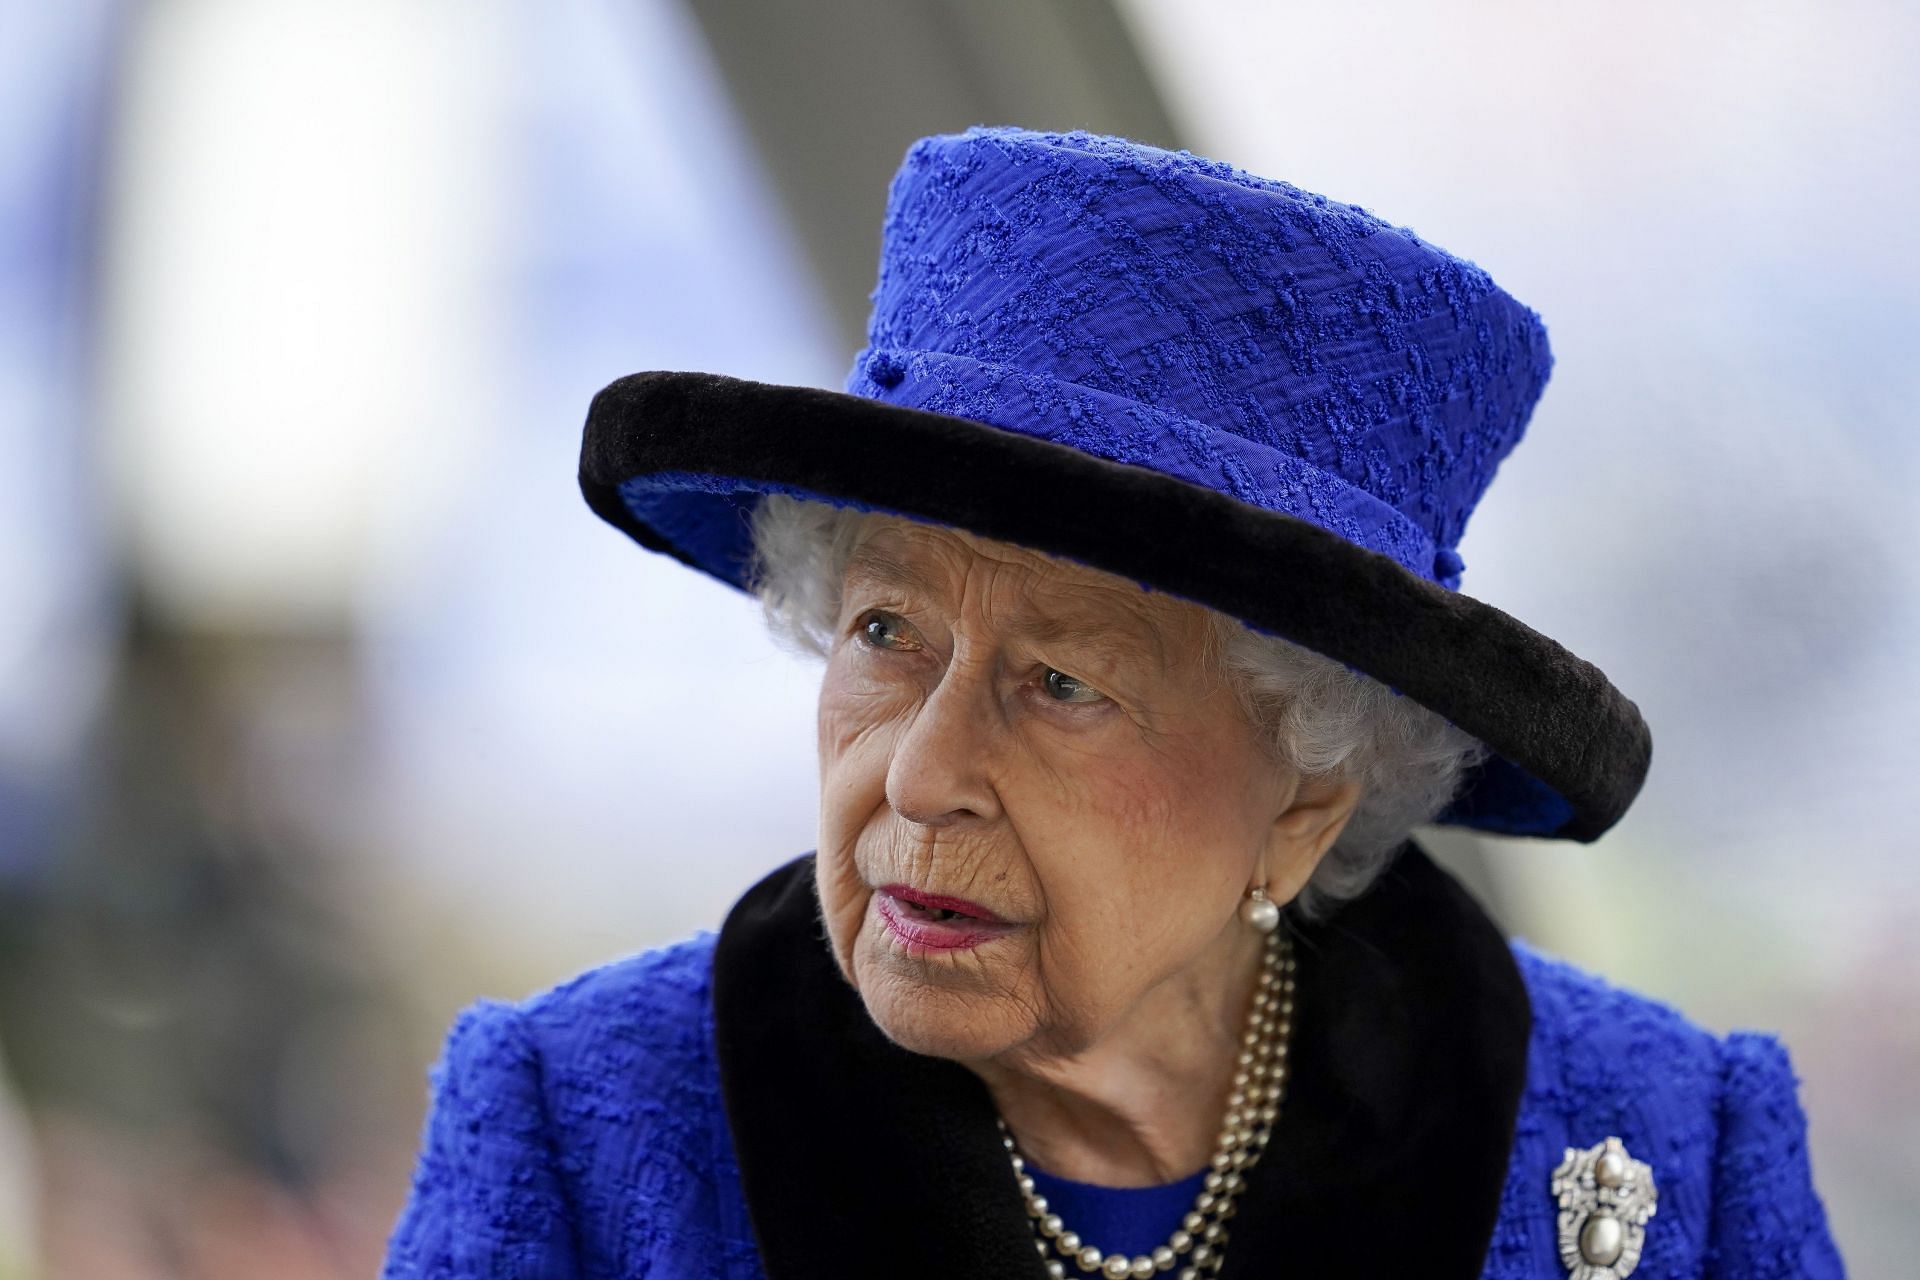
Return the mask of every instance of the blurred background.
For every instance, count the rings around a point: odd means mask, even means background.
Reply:
[[[1557,357],[1553,383],[1464,541],[1466,586],[1593,659],[1642,705],[1659,743],[1650,784],[1630,816],[1592,848],[1434,834],[1511,930],[1724,1029],[1781,1031],[1804,1078],[1816,1175],[1855,1275],[1908,1276],[1920,1251],[1920,869],[1913,811],[1920,796],[1920,432],[1920,261],[1913,123],[1920,115],[1920,12],[1875,0],[1300,5],[1189,0],[0,0],[0,1280],[372,1276],[407,1187],[433,1057],[454,1011],[477,995],[523,996],[583,968],[714,925],[740,890],[814,841],[813,668],[773,647],[749,601],[633,546],[587,513],[573,479],[589,396],[624,372],[683,367],[834,387],[859,343],[887,179],[912,138],[983,122],[1093,129],[1191,149],[1366,207],[1478,262],[1547,319]]]

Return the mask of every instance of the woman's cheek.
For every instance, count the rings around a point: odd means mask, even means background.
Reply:
[[[821,756],[820,794],[823,837],[830,832],[833,839],[851,843],[886,805],[886,781],[897,729],[896,722],[864,722],[853,724],[838,718],[823,724]]]
[[[1189,950],[1195,938],[1214,931],[1208,915],[1216,882],[1243,877],[1251,871],[1253,850],[1227,829],[1218,788],[1208,778],[1166,768],[1164,762],[1149,759],[1110,762],[1099,778],[1088,780],[1084,793],[1094,802],[1073,806],[1071,820],[1051,826],[1051,847],[1073,851],[1073,859],[1058,872],[1067,936],[1059,942],[1085,970],[1117,978],[1155,967],[1169,955]]]
[[[923,697],[917,687],[903,679],[882,680],[857,668],[858,658],[835,659],[836,663],[823,682],[818,705],[818,743],[822,765],[853,754],[877,734],[887,738],[909,719]]]
[[[823,682],[818,717],[820,772],[820,824],[816,865],[822,909],[836,961],[846,979],[858,988],[853,960],[867,914],[871,891],[859,862],[861,836],[886,813],[886,781],[893,742],[912,702],[905,692],[840,668],[838,657]]]
[[[816,882],[833,955],[844,977],[857,988],[858,984],[853,961],[855,950],[860,944],[859,934],[866,914],[870,891],[860,876],[850,844],[829,850],[823,847],[816,863]]]

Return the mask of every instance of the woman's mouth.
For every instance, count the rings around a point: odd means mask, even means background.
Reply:
[[[873,897],[874,910],[893,937],[911,953],[948,952],[975,948],[1013,931],[1016,926],[1006,922],[988,908],[964,899],[919,891],[902,884],[888,884],[875,890]]]

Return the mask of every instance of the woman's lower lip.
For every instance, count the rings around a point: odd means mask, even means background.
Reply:
[[[972,949],[1005,935],[1015,927],[1007,923],[960,916],[949,920],[935,920],[912,914],[913,907],[882,891],[876,891],[873,896],[875,910],[890,933],[910,952],[937,953]]]

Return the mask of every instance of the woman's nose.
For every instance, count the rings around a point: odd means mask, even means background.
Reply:
[[[913,719],[895,743],[888,770],[886,792],[890,806],[907,821],[930,827],[946,827],[970,821],[990,821],[999,816],[1000,809],[988,767],[992,738],[999,714],[990,677],[983,671],[965,672],[951,664],[931,694],[919,705]]]

